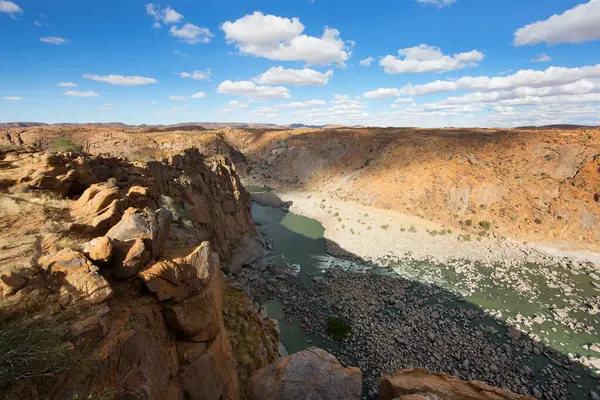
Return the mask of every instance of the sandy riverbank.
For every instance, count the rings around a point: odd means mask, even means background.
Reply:
[[[541,264],[562,263],[566,266],[574,266],[576,270],[581,263],[596,262],[596,268],[600,266],[600,254],[594,253],[580,254],[541,246],[529,245],[495,236],[493,225],[484,235],[477,234],[484,228],[474,227],[464,230],[451,229],[421,218],[390,211],[325,197],[317,193],[296,192],[278,193],[282,200],[293,202],[290,211],[320,221],[325,229],[325,237],[345,249],[366,260],[375,261],[388,256],[418,260],[428,260],[443,263],[459,259],[480,262],[489,265],[499,263],[511,265],[519,265],[527,262]]]

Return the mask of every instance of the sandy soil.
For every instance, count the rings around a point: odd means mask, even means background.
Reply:
[[[294,202],[289,211],[315,219],[322,223],[325,229],[325,237],[347,250],[364,259],[375,261],[387,256],[404,257],[420,260],[427,259],[443,263],[453,260],[460,259],[482,262],[486,264],[501,263],[516,265],[526,262],[546,263],[557,262],[556,258],[568,257],[581,262],[590,261],[600,265],[600,253],[572,253],[553,248],[546,245],[524,244],[495,235],[493,226],[483,236],[473,232],[481,232],[484,228],[474,227],[464,230],[452,229],[418,217],[325,197],[321,194],[306,192],[277,193],[285,201]],[[464,238],[469,234],[470,240]]]

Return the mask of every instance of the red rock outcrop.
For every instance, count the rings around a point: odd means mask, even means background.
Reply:
[[[478,381],[463,381],[455,377],[437,373],[433,373],[426,369],[414,369],[398,370],[395,374],[382,378],[380,385],[380,396],[381,400],[403,399],[410,400],[428,399],[433,398],[443,400],[535,400],[531,397],[519,395],[509,391],[487,385]]]
[[[276,400],[299,399],[345,400],[362,399],[362,372],[356,367],[344,368],[334,356],[324,350],[317,348],[312,348],[282,358],[266,367],[255,372],[249,381],[247,394],[248,400]]]

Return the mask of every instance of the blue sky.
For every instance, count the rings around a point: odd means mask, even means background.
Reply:
[[[350,0],[208,1],[174,0],[168,3],[130,0],[93,2],[76,0],[0,0],[0,122],[20,121],[61,122],[101,122],[118,121],[133,124],[168,124],[192,121],[217,121],[395,126],[511,126],[559,123],[600,124],[600,0],[513,0],[493,1],[471,0],[406,0],[361,2]]]

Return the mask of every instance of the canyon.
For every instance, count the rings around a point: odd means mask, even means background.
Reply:
[[[0,133],[0,185],[2,200],[2,324],[10,327],[60,324],[59,342],[84,360],[76,369],[59,367],[49,376],[27,376],[9,387],[10,398],[138,398],[167,399],[303,398],[305,387],[285,377],[303,372],[315,398],[399,398],[484,399],[597,397],[598,387],[597,344],[587,341],[597,335],[595,317],[599,309],[600,183],[600,130],[594,128],[514,129],[318,128],[260,129],[177,127],[7,126]],[[526,316],[525,303],[515,316],[506,310],[501,319],[495,307],[471,309],[456,306],[488,288],[487,276],[476,264],[491,269],[495,279],[520,294],[549,308],[548,314],[577,333],[572,346],[588,345],[587,351],[563,350],[530,327],[540,310]],[[279,227],[288,211],[318,220],[324,228],[309,244],[327,250],[327,263],[297,265],[257,213],[267,213]],[[443,287],[445,278],[425,264],[434,262],[468,273],[461,291]],[[281,350],[280,340],[297,320],[309,338],[292,356]],[[326,338],[326,322],[329,315],[344,317],[353,332],[338,344]],[[395,276],[378,278],[337,268],[347,262]],[[543,298],[544,285],[556,285],[566,304]],[[276,299],[285,312],[275,320],[265,304]],[[410,281],[397,269],[431,271]],[[530,283],[516,273],[544,275],[546,280]],[[292,236],[299,250],[303,251],[299,236]],[[479,351],[495,362],[487,366]],[[394,363],[399,351],[406,360]],[[284,225],[297,234],[298,226]]]

